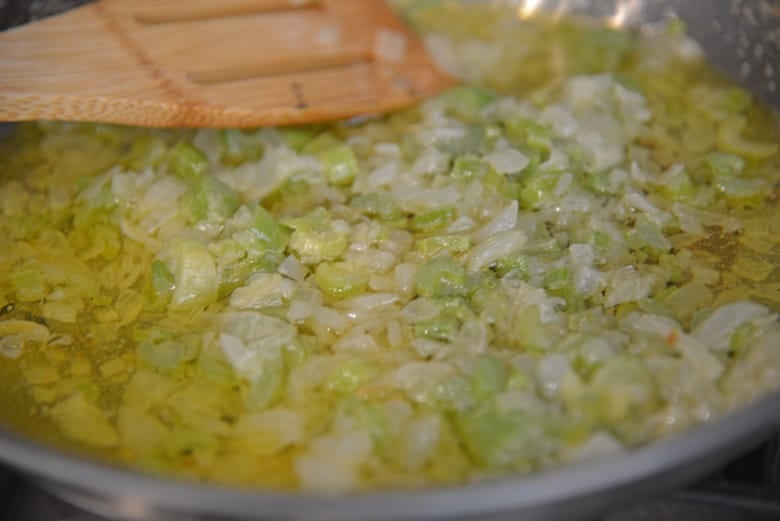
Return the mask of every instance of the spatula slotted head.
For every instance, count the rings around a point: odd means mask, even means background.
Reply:
[[[453,81],[434,67],[422,44],[382,0],[104,0],[67,13],[0,34],[0,120],[13,121],[39,119],[94,121],[161,127],[240,127],[313,122],[382,112],[406,106],[451,85]]]

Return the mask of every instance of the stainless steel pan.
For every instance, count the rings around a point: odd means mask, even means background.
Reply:
[[[183,521],[283,520],[308,521],[387,521],[451,519],[558,521],[593,518],[646,496],[661,493],[695,480],[747,449],[777,428],[780,417],[780,393],[775,393],[730,416],[675,437],[612,459],[523,477],[513,477],[452,488],[414,492],[378,493],[342,498],[325,498],[288,494],[253,492],[160,479],[74,457],[0,430],[0,461],[18,468],[64,499],[112,519]],[[652,23],[673,12],[686,22],[692,35],[700,41],[714,63],[775,107],[780,109],[780,3],[756,0],[512,0],[519,6],[525,2],[543,9],[563,8],[609,18],[627,24]]]

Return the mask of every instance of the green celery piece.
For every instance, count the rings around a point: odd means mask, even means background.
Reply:
[[[306,145],[302,148],[301,152],[307,154],[319,157],[328,150],[343,145],[343,142],[331,133],[327,131],[321,133],[306,143]]]
[[[417,214],[412,218],[411,225],[412,229],[418,232],[425,233],[433,233],[446,227],[454,221],[456,217],[456,210],[453,208],[446,207],[432,210]]]
[[[173,310],[190,310],[208,305],[216,302],[218,294],[218,281],[216,268],[214,260],[205,245],[198,241],[192,240],[182,240],[175,247],[176,263],[175,278],[176,284],[169,307]]]
[[[158,260],[154,260],[151,264],[149,278],[145,288],[144,294],[147,305],[156,310],[164,309],[169,303],[173,293],[175,285],[175,278],[162,261]]]
[[[458,418],[456,422],[457,431],[468,452],[481,466],[492,469],[509,468],[525,460],[543,457],[541,453],[550,439],[550,427],[544,418],[532,416],[524,412],[515,410],[500,414],[490,401]]]
[[[185,141],[181,141],[170,149],[168,155],[168,169],[175,175],[184,179],[193,181],[198,180],[207,174],[210,166],[209,161],[205,154],[195,146]]]
[[[482,109],[497,99],[498,95],[493,91],[482,87],[461,85],[453,88],[440,95],[444,103],[448,113],[464,121],[477,123],[481,120],[480,116]]]
[[[271,273],[275,272],[280,260],[274,255],[269,255],[258,257],[247,257],[237,260],[218,264],[217,268],[218,284],[218,297],[222,298],[229,295],[237,288],[245,285],[248,279],[253,275],[260,272],[267,273]]]
[[[348,238],[346,234],[336,230],[332,227],[329,212],[320,206],[310,213],[300,218],[284,220],[284,224],[294,229],[290,242],[289,247],[299,255],[304,262],[317,262],[323,260],[333,260],[342,254],[348,244]]]
[[[297,152],[301,152],[308,143],[314,139],[317,131],[316,127],[310,126],[292,126],[278,129],[283,138],[288,146]]]
[[[324,167],[324,171],[330,183],[334,185],[341,186],[351,185],[359,172],[359,167],[357,159],[352,149],[346,145],[340,145],[335,147],[327,149],[320,154],[320,158]]]
[[[369,360],[357,357],[348,359],[332,371],[325,382],[325,388],[330,391],[349,394],[357,391],[362,384],[376,377],[379,373],[379,369],[375,363]]]
[[[504,122],[506,133],[510,140],[516,144],[524,145],[547,156],[549,156],[551,146],[552,130],[549,126],[524,117],[515,117]]]
[[[523,209],[537,209],[550,195],[557,184],[558,178],[557,174],[545,173],[535,173],[526,182],[520,194],[519,201]]]
[[[571,275],[570,270],[566,267],[560,267],[549,272],[545,275],[544,282],[545,288],[549,291],[554,291],[563,288],[571,283]]]
[[[705,159],[705,163],[713,176],[735,176],[743,173],[746,163],[744,159],[737,155],[716,151],[708,154]]]
[[[732,334],[729,341],[729,348],[731,353],[735,355],[741,355],[751,345],[757,332],[757,328],[752,322],[746,322],[737,327]]]
[[[459,328],[459,322],[455,317],[449,316],[441,316],[433,319],[415,324],[414,329],[415,335],[419,337],[425,337],[430,339],[451,342],[456,338]]]
[[[352,199],[350,205],[371,217],[375,217],[385,221],[394,221],[403,217],[403,213],[398,205],[388,196],[376,193],[367,193],[369,194],[359,195]]]
[[[490,398],[501,392],[506,388],[509,381],[509,374],[506,366],[503,361],[493,355],[487,354],[479,357],[473,371],[470,376],[471,387],[477,400],[482,401]]]
[[[483,175],[487,168],[486,163],[477,157],[461,156],[455,159],[449,175],[455,179],[466,181],[479,178]]]
[[[368,274],[357,271],[351,266],[345,263],[322,263],[318,265],[314,275],[314,279],[319,288],[328,295],[335,298],[344,298],[356,295],[362,292],[366,289],[369,279]]]
[[[204,176],[186,193],[182,200],[192,222],[196,222],[204,220],[225,220],[234,214],[240,205],[239,195],[228,186],[216,178],[209,176]]]
[[[583,185],[584,185],[586,189],[597,195],[611,195],[615,193],[610,185],[606,173],[602,172],[591,172],[585,174]]]
[[[258,206],[256,210],[252,227],[260,241],[268,251],[276,253],[282,253],[287,246],[289,239],[289,234],[286,228],[282,225],[262,206]]]
[[[264,151],[264,147],[257,139],[240,129],[223,129],[219,131],[221,150],[220,160],[222,164],[230,166],[237,166],[244,163],[257,161],[262,158]]]
[[[452,253],[463,253],[467,252],[471,245],[471,240],[469,236],[465,235],[440,235],[423,238],[416,241],[415,246],[416,250],[427,258],[447,252]]]
[[[495,263],[494,270],[499,277],[503,277],[512,272],[515,277],[524,278],[528,276],[529,265],[527,256],[523,254],[519,254],[514,256],[500,259]]]
[[[418,294],[422,296],[437,296],[462,295],[466,293],[467,289],[467,280],[465,267],[459,262],[449,255],[443,255],[435,258],[428,261],[420,267],[417,273],[415,288]]]
[[[597,248],[602,249],[608,248],[611,242],[611,237],[607,234],[598,230],[594,230],[590,236],[589,243]]]
[[[675,256],[671,254],[663,254],[659,256],[658,263],[664,270],[669,282],[676,284],[682,283],[686,279],[686,274]]]

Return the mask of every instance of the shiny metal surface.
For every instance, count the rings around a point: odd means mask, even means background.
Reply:
[[[378,493],[346,498],[332,498],[242,491],[150,477],[99,463],[82,460],[0,430],[0,460],[24,470],[62,498],[111,519],[141,521],[221,521],[244,520],[347,521],[460,520],[473,519],[503,521],[562,521],[598,517],[645,496],[661,493],[691,482],[751,447],[777,425],[780,414],[780,392],[726,418],[628,454],[584,466],[570,467],[525,477],[512,477],[454,488],[414,492]],[[676,15],[683,20],[715,65],[780,110],[780,1],[763,0],[505,0],[529,17],[537,10],[565,13],[573,11],[595,15],[616,26],[642,26]]]

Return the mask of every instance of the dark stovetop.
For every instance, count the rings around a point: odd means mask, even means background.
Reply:
[[[604,521],[777,521],[780,517],[780,432],[750,453],[736,460],[697,485],[673,494],[643,502],[608,516]],[[24,478],[0,467],[0,518],[4,521],[114,521],[93,516],[68,505],[49,495]]]

